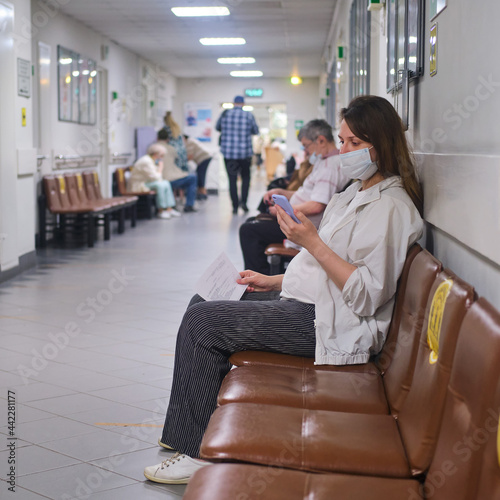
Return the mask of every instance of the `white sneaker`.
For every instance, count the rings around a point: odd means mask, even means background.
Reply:
[[[170,213],[166,211],[163,211],[157,215],[158,218],[163,219],[169,219],[171,218],[171,214]]]
[[[182,214],[178,211],[176,209],[172,209],[168,212],[171,216],[176,217],[180,217]]]
[[[187,484],[191,476],[198,470],[209,464],[209,462],[205,462],[176,452],[173,456],[156,465],[144,468],[144,476],[148,479],[154,482],[166,484]]]

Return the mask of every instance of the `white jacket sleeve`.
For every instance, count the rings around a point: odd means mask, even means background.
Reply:
[[[406,257],[407,248],[421,236],[423,226],[422,221],[415,209],[410,207],[401,199],[390,197],[385,197],[377,203],[370,204],[364,208],[358,219],[356,229],[353,233],[347,251],[350,263],[357,267],[346,282],[342,291],[342,297],[349,308],[356,314],[363,317],[373,316],[378,309],[394,296],[396,291],[397,281],[401,273]]]

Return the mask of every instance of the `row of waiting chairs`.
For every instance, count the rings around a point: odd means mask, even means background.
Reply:
[[[43,192],[39,199],[39,247],[45,248],[49,232],[56,239],[63,239],[67,232],[76,237],[85,235],[88,247],[93,247],[97,234],[97,228],[101,225],[104,229],[104,239],[109,241],[111,232],[110,227],[112,219],[116,219],[118,223],[118,233],[124,233],[126,216],[130,217],[132,227],[136,225],[137,212],[136,208],[138,197],[129,195],[109,198],[103,198],[101,191],[98,174],[94,171],[87,171],[82,173],[68,173],[60,175],[48,175],[43,178]],[[53,216],[47,218],[47,211]]]
[[[186,490],[184,500],[229,499],[290,500],[360,500],[487,500],[500,499],[500,436],[499,432],[500,386],[500,314],[483,298],[478,298],[473,288],[446,268],[427,251],[416,246],[410,250],[399,284],[394,312],[386,343],[379,356],[365,365],[335,366],[316,366],[310,358],[248,351],[234,354],[229,361],[236,366],[226,377],[219,392],[218,407],[211,419],[201,444],[201,457],[221,463],[205,467],[195,473]]]

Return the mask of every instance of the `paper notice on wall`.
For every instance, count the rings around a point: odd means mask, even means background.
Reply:
[[[195,290],[201,297],[207,301],[220,300],[239,300],[248,286],[236,283],[236,280],[240,278],[240,275],[225,253],[223,251],[212,264],[207,269],[196,283]]]

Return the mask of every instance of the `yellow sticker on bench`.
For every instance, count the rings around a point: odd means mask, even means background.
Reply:
[[[83,182],[82,175],[79,173],[76,174],[78,190],[81,191],[83,187]]]
[[[99,185],[98,175],[97,172],[94,171],[93,173],[94,179],[94,183],[96,187]]]
[[[119,168],[120,169],[117,169],[119,180],[121,182],[125,181],[124,180],[124,173],[123,169]]]
[[[431,350],[429,357],[429,363],[433,364],[437,362],[439,354],[439,343],[442,319],[447,298],[450,290],[453,284],[452,280],[448,279],[439,285],[434,295],[431,306],[429,316],[427,336],[428,344]]]
[[[63,176],[58,176],[59,182],[59,186],[60,192],[61,194],[65,194],[65,180]]]

